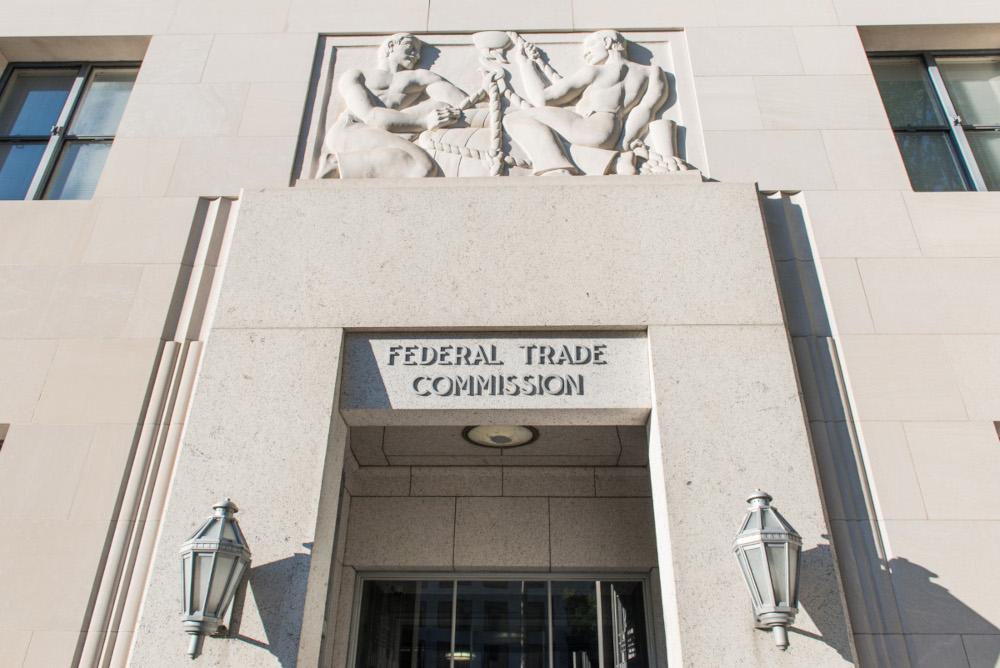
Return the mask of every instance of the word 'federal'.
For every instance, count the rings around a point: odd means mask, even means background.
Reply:
[[[399,365],[408,366],[497,366],[505,364],[499,357],[497,345],[446,345],[433,346],[415,345],[410,346],[394,345],[389,347],[387,363],[391,366]],[[607,348],[606,344],[583,345],[557,345],[529,344],[517,346],[521,352],[523,363],[527,365],[603,365],[608,363],[605,357]]]

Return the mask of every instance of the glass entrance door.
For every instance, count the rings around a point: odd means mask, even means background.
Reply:
[[[407,580],[365,579],[362,584],[360,613],[357,627],[355,668],[644,668],[649,666],[643,582],[636,580]]]

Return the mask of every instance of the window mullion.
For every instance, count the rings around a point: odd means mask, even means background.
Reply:
[[[961,118],[952,101],[938,67],[936,60],[932,54],[924,54],[928,73],[936,94],[946,116],[950,122],[949,131],[961,156],[967,174],[970,179],[975,190],[980,191],[987,191],[986,182],[979,168],[962,124]]]
[[[66,131],[73,113],[80,99],[91,70],[91,65],[82,65],[79,70],[51,134],[46,147],[25,197],[28,200],[40,199],[43,195],[45,186],[54,167],[65,138]]]

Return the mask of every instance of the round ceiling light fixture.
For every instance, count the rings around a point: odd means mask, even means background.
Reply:
[[[462,433],[463,438],[473,444],[485,447],[498,448],[511,448],[526,445],[536,440],[539,436],[539,432],[535,427],[512,425],[479,425],[466,427]]]

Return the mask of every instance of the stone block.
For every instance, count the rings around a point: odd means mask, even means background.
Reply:
[[[188,280],[190,268],[186,266],[170,265],[148,265],[142,268],[142,274],[123,332],[124,336],[137,338],[172,337],[175,333],[168,331],[167,325],[171,322],[175,323],[183,303],[179,291],[182,282]]]
[[[997,432],[991,421],[972,422],[911,422],[905,424],[906,437],[928,518],[932,520],[1000,520],[997,485],[1000,475],[1000,449],[997,442]]]
[[[914,231],[901,193],[851,191],[810,191],[805,194],[805,212],[815,240],[815,251],[821,258],[850,257],[919,257],[922,251]]]
[[[1000,217],[1000,193],[993,192],[917,193],[903,193],[903,198],[924,255],[930,256],[981,257],[1000,257],[1000,226],[995,224]]]
[[[59,265],[78,262],[94,225],[94,213],[97,207],[95,202],[84,200],[54,200],[50,201],[10,201],[0,202],[0,217],[5,221],[0,231],[0,265]]]
[[[0,630],[0,662],[4,665],[21,667],[25,658],[32,633],[30,630]]]
[[[856,261],[852,259],[831,259],[822,261],[823,280],[829,302],[828,306],[836,322],[838,332],[845,334],[874,334],[874,325],[869,310],[866,296]]]
[[[94,435],[95,429],[91,426],[59,426],[15,424],[10,428],[4,443],[3,452],[5,464],[0,469],[0,515],[11,518],[58,520],[68,518],[78,489],[84,481],[82,475]],[[121,473],[119,466],[119,482]]]
[[[438,497],[356,497],[352,500],[344,562],[359,570],[418,568],[451,569],[453,564],[455,520],[455,499]]]
[[[305,84],[299,82],[291,83],[254,83],[250,85],[238,132],[239,136],[251,136],[264,137],[269,136],[286,137],[297,133],[303,120],[303,111],[307,93]]]
[[[993,634],[989,635],[966,635],[962,636],[966,654],[969,661],[970,668],[995,668],[997,660],[1000,656],[1000,634]]]
[[[893,556],[889,563],[893,586],[899,606],[904,634],[994,634],[1000,621],[1000,580],[982,575],[993,571],[995,564],[1000,562],[1000,522],[977,520],[898,521],[891,520],[883,522]]]
[[[142,61],[137,80],[141,84],[162,84],[195,83],[199,82],[210,50],[213,38],[211,34],[188,34],[170,35],[160,34],[152,37]]]
[[[67,268],[55,266],[0,266],[0,315],[7,324],[0,338],[17,339],[35,339],[40,337],[42,332],[42,324],[46,314],[46,309],[56,285]]]
[[[416,186],[406,180],[327,181],[314,188],[248,194],[241,203],[239,231],[234,240],[216,326],[348,326],[360,328],[435,327],[515,328],[534,322],[636,327],[651,322],[781,322],[756,194],[748,185],[708,184],[669,186],[669,176],[617,180],[549,179],[542,188],[531,179],[425,179]],[[518,256],[518,272],[500,271],[482,259],[482,238],[500,233],[495,242]],[[212,142],[203,142],[197,151],[203,172],[223,161]],[[376,225],[360,223],[370,219],[380,198],[394,202],[394,209]],[[575,258],[574,271],[553,274],[550,270],[553,255]],[[276,227],[273,220],[294,205],[301,214]],[[328,297],[321,300],[301,289],[304,279]],[[241,170],[230,167],[226,180],[238,184]],[[359,276],[378,274],[378,285],[358,281]],[[295,139],[289,139],[280,160],[289,158]],[[260,271],[268,265],[292,268],[281,272]],[[622,197],[629,202],[629,216],[621,216]],[[453,281],[453,271],[462,271],[467,280]],[[559,291],[566,298],[554,301],[545,296]],[[485,312],[476,305],[486,300],[494,306]],[[770,157],[764,152],[754,155],[754,164]],[[469,206],[478,212],[474,220],[468,217]],[[427,294],[443,297],[428,302]],[[574,202],[572,215],[565,203]]]
[[[110,338],[122,335],[130,314],[143,273],[142,267],[131,265],[79,265],[61,270],[51,293],[39,331],[45,338]]]
[[[167,190],[168,196],[198,196],[239,195],[242,190],[286,185],[289,181],[296,137],[216,137],[218,138],[184,139],[178,154],[175,168]]]
[[[928,513],[925,503],[926,496],[922,491],[922,485],[903,425],[897,422],[862,422],[861,431],[872,491],[880,519],[928,519]]]
[[[316,48],[316,32],[297,33],[245,34],[216,35],[202,75],[203,82],[295,82],[304,83],[308,81]]]
[[[746,26],[779,26],[798,25],[815,26],[838,23],[832,0],[721,0],[715,0],[719,25]]]
[[[499,462],[502,450],[486,448],[469,443],[461,437],[462,427],[456,426],[436,427],[409,426],[405,427],[386,427],[384,432],[383,451],[387,457],[410,456],[416,457],[425,456],[441,456],[452,455],[464,457],[486,458]]]
[[[979,0],[959,0],[946,4],[923,0],[916,2],[909,0],[885,0],[876,4],[865,0],[833,0],[841,24],[863,26],[898,26],[918,24],[995,23],[1000,21],[1000,15],[992,5],[986,5]]]
[[[760,130],[764,128],[757,100],[757,95],[753,77],[704,76],[695,78],[695,86],[698,96],[698,106],[704,130]]]
[[[1000,332],[1000,289],[1000,259],[984,258],[948,258],[915,260],[870,258],[859,260],[859,266],[877,332],[922,334],[945,333],[970,333]]]
[[[829,75],[825,76],[755,76],[754,81],[763,128],[773,130],[842,129],[860,130],[864,129],[879,130],[889,129],[882,101],[870,75],[860,76]]]
[[[843,360],[849,372],[849,382],[859,420],[965,420],[967,414],[954,369],[950,363],[942,340],[935,336],[846,335],[841,338]]]
[[[552,570],[593,569],[632,570],[653,568],[657,563],[655,534],[652,516],[652,505],[649,499],[601,498],[588,499],[552,498],[550,502],[551,544]]]
[[[906,635],[906,643],[912,668],[938,668],[945,666],[960,668],[969,665],[961,635],[922,634],[924,635]]]
[[[81,633],[73,631],[62,631],[36,630],[31,633],[31,640],[21,668],[49,668],[53,666],[72,664]]]
[[[696,26],[711,26],[717,23],[716,10],[713,4],[709,2],[650,3],[642,0],[625,0],[612,4],[598,0],[573,0],[573,25],[576,30],[594,30],[603,29],[609,26],[625,26],[646,29],[681,28]]]
[[[430,3],[427,19],[427,30],[431,32],[477,30],[489,27],[517,30],[570,30],[573,26],[573,15],[572,0],[555,0],[540,4],[527,0],[471,6],[462,0],[436,0]]]
[[[958,383],[969,417],[975,420],[995,420],[1000,414],[1000,379],[995,371],[1000,367],[1000,335],[970,335],[944,337],[944,344],[958,379]]]
[[[99,201],[93,229],[82,258],[85,263],[179,264],[185,260],[185,254],[191,233],[197,202],[195,198],[136,198],[106,198]]]
[[[294,32],[347,33],[379,33],[388,34],[406,31],[419,33],[426,31],[430,0],[420,0],[401,4],[396,0],[374,0],[361,6],[332,3],[321,0],[292,0],[289,10],[287,30]]]
[[[872,666],[903,666],[908,665],[910,661],[905,641],[905,637],[901,634],[877,634],[855,633],[854,637],[858,658],[859,665],[863,667]]]
[[[347,488],[355,498],[362,496],[408,496],[410,492],[410,467],[382,466],[372,466],[370,467],[362,467],[346,474],[345,481]]]
[[[115,518],[116,506],[123,485],[127,483],[125,473],[131,462],[137,427],[130,424],[97,425],[89,446],[74,493],[68,518],[81,522],[110,521]]]
[[[875,523],[866,520],[856,521],[831,520],[830,525],[853,631],[863,634],[890,634],[903,632],[887,564],[880,557],[879,537]],[[881,653],[887,650],[874,641],[871,646],[872,653]],[[868,665],[895,665],[876,662]],[[864,648],[858,647],[858,652],[864,656]],[[888,643],[890,652],[895,643]]]
[[[117,137],[128,138],[154,137],[158,139],[171,138],[232,136],[237,134],[249,89],[248,83],[219,83],[177,84],[136,84],[130,96],[128,106],[117,131]]]
[[[503,481],[501,466],[476,467],[456,466],[427,467],[415,465],[412,469],[412,493],[417,496],[501,496]]]
[[[828,157],[838,189],[843,190],[853,189],[892,190],[905,190],[911,187],[898,147],[892,134],[886,131],[852,130],[824,130],[823,135]]]
[[[512,467],[504,466],[503,471],[503,495],[516,497],[523,496],[572,497],[595,495],[595,469],[588,467]]]
[[[747,182],[757,182],[762,190],[827,190],[836,188],[821,133],[817,131],[771,131],[705,131],[705,140],[709,163],[708,171],[712,178],[724,181]]]
[[[95,192],[95,198],[112,197],[162,197],[166,195],[174,169],[181,143],[180,139],[142,138],[117,137],[114,142]]]
[[[646,427],[620,426],[617,430],[621,446],[621,452],[617,464],[623,466],[645,466],[648,462],[648,439]]]
[[[596,496],[627,497],[647,497],[651,495],[649,470],[644,467],[597,467],[595,472]]]
[[[793,32],[805,75],[870,75],[870,68],[864,46],[855,27],[831,25],[825,26],[812,25],[793,28]]]
[[[0,384],[0,423],[31,422],[36,408],[36,404],[46,382],[46,377],[56,353],[58,342],[51,340],[0,340],[0,367],[5,381]]]
[[[466,467],[497,466],[500,460],[494,456],[458,455],[439,455],[421,456],[395,455],[387,458],[388,464],[394,466],[433,467],[459,466]]]
[[[779,75],[795,75],[804,73],[798,53],[794,34],[791,27],[707,27],[688,29],[687,33],[693,71],[696,76]]]
[[[208,6],[198,0],[179,0],[175,3],[176,9],[169,26],[169,33],[279,33],[285,31],[290,0],[220,0]]]
[[[621,441],[616,427],[606,426],[577,426],[575,427],[539,427],[540,435],[537,441],[526,446],[502,451],[505,463],[521,458],[542,456],[587,457],[617,457],[622,449]],[[628,382],[625,376],[621,380]]]
[[[382,445],[384,433],[384,427],[352,427],[349,434],[349,446],[360,466],[374,466],[387,465],[388,462],[382,449]]]
[[[501,569],[516,571],[525,570],[548,569],[550,565],[549,534],[549,500],[541,498],[458,498],[455,529],[454,564],[456,569],[486,570]]]

